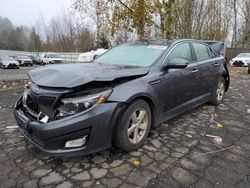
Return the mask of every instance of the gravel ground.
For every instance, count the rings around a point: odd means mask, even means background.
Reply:
[[[64,187],[174,187],[250,187],[250,114],[246,111],[250,109],[250,77],[245,70],[239,69],[233,69],[231,79],[232,79],[230,88],[222,105],[216,107],[206,104],[164,123],[151,131],[148,139],[143,147],[134,152],[126,153],[120,151],[114,148],[95,154],[76,158],[55,158],[43,153],[24,141],[17,129],[8,129],[7,126],[17,126],[13,116],[13,103],[22,92],[22,89],[0,90],[0,187]],[[208,135],[220,136],[216,139],[206,136]]]
[[[1,69],[0,67],[0,82],[3,81],[8,81],[24,79],[28,79],[27,73],[31,70],[37,68],[41,66],[42,65],[34,65],[31,67],[21,67],[18,69]],[[63,62],[66,63],[78,63],[76,62]]]
[[[35,68],[39,67],[39,65],[35,65],[31,67],[21,67],[18,69],[0,69],[0,81],[9,81],[13,80],[28,79],[27,73],[31,70]]]

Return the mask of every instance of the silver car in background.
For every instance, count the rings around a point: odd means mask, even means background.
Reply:
[[[241,53],[239,54],[234,58],[231,60],[229,64],[232,66],[241,67],[246,67],[250,65],[250,53]]]
[[[33,66],[32,60],[27,56],[21,55],[23,56],[17,56],[16,55],[15,60],[18,61],[20,66]]]
[[[17,69],[19,68],[19,64],[14,58],[6,56],[1,56],[0,59],[0,68],[10,68]]]

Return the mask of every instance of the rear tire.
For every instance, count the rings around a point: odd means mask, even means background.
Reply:
[[[142,146],[144,142],[148,135],[151,125],[151,111],[149,105],[145,101],[140,99],[141,100],[136,100],[136,101],[129,105],[123,114],[119,123],[116,128],[114,140],[115,142],[115,146],[120,149],[127,152],[135,150]]]
[[[221,104],[224,98],[226,88],[225,79],[222,77],[221,76],[218,80],[215,88],[212,95],[212,100],[209,102],[214,105],[218,105]]]

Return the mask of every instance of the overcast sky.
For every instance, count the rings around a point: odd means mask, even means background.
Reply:
[[[73,0],[0,0],[0,16],[9,18],[12,22],[13,24],[18,25],[23,25],[28,26],[34,24],[36,20],[38,20],[42,17],[47,21],[58,14],[64,9],[66,10],[70,8],[72,1]]]

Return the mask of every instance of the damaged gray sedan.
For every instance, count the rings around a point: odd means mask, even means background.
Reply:
[[[110,50],[89,64],[69,64],[45,66],[28,72],[32,83],[24,92],[23,96],[17,101],[14,112],[21,132],[28,141],[43,151],[56,156],[74,156],[94,153],[115,146],[125,151],[135,150],[142,146],[149,133],[150,128],[159,124],[171,118],[206,102],[210,102],[216,105],[220,104],[229,86],[229,76],[224,59],[217,51],[201,41],[189,40],[174,40],[170,41],[158,40],[156,41],[142,41],[126,43]]]

